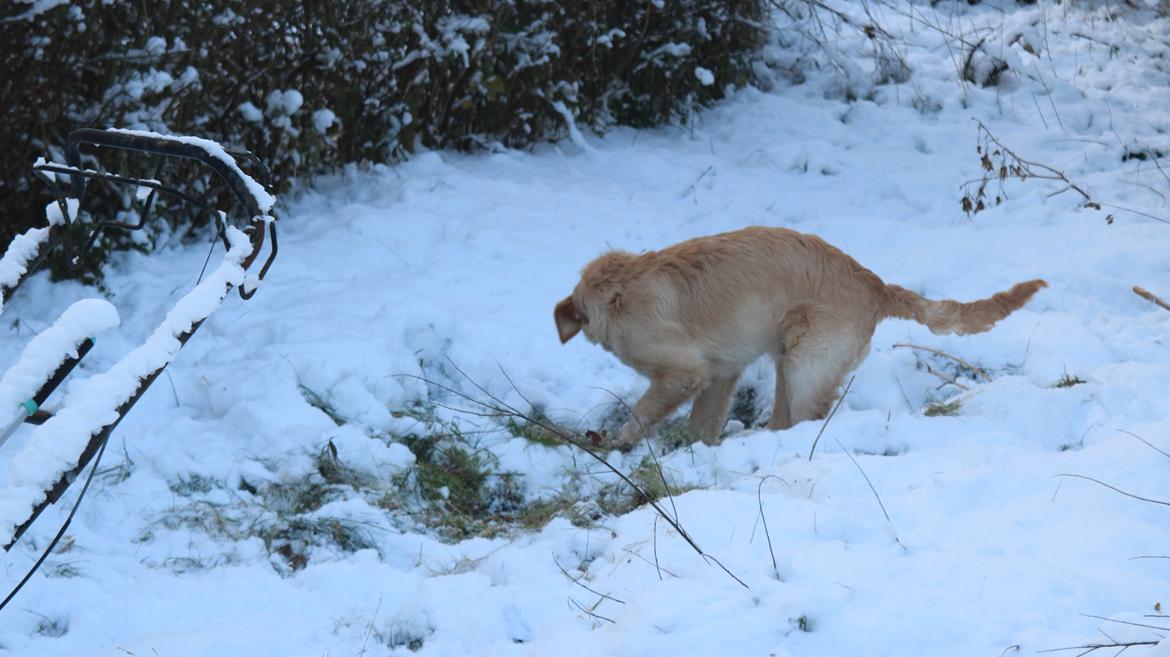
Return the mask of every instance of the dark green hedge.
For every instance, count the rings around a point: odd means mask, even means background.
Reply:
[[[71,1],[33,15],[27,0],[0,9],[0,104],[5,120],[0,123],[0,246],[17,231],[40,223],[45,191],[28,173],[36,156],[51,156],[71,130],[81,127],[130,127],[209,137],[231,147],[251,149],[271,164],[280,190],[298,176],[326,171],[346,163],[395,161],[417,147],[471,149],[501,145],[520,148],[565,135],[565,120],[553,107],[558,100],[573,112],[579,125],[601,130],[612,124],[648,126],[683,120],[694,108],[722,97],[727,87],[749,83],[768,20],[765,0],[585,0],[580,2],[417,0],[234,1],[230,0]]]

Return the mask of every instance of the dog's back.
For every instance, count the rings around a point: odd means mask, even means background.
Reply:
[[[816,237],[781,228],[756,227],[692,240],[639,256],[628,264],[649,298],[670,299],[660,307],[656,319],[673,316],[688,338],[702,343],[710,357],[741,368],[762,354],[775,352],[787,334],[807,315],[833,315],[859,326],[871,327],[882,317],[882,280],[846,254]]]

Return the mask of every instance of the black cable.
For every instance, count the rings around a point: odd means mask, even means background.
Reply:
[[[3,610],[37,571],[63,537],[79,507],[96,473],[108,441],[108,434],[95,456],[90,472],[76,501],[58,532],[32,567],[15,587],[0,604],[0,610]]]
[[[218,240],[223,233],[223,230],[221,226],[217,226],[217,232],[212,237],[210,247],[196,282],[196,286],[201,282],[209,263],[211,257],[213,253]]]

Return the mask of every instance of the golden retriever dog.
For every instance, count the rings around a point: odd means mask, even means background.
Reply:
[[[692,438],[712,444],[718,440],[738,377],[745,367],[764,353],[773,357],[776,368],[775,404],[767,428],[784,429],[804,420],[824,418],[845,375],[864,359],[877,323],[887,316],[915,320],[937,334],[956,333],[962,335],[983,332],[1027,302],[1046,282],[1038,279],[1017,284],[1009,290],[975,302],[933,301],[896,285],[888,285],[849,256],[815,236],[781,228],[755,227],[694,239],[658,251],[639,254],[611,250],[586,265],[572,294],[557,304],[553,313],[562,344],[580,332],[650,380],[650,386],[611,447],[629,447],[688,399],[695,398],[689,419]]]

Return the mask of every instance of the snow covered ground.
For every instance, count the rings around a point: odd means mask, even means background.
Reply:
[[[229,298],[116,431],[98,477],[64,544],[0,618],[0,654],[23,655],[657,655],[1016,655],[1095,642],[1157,640],[1163,632],[1093,617],[1164,626],[1170,579],[1170,553],[1170,510],[1064,474],[1092,477],[1142,497],[1170,500],[1170,460],[1125,431],[1170,452],[1170,314],[1130,292],[1135,283],[1170,299],[1170,225],[1117,207],[1089,208],[1059,180],[991,181],[987,209],[969,218],[960,207],[966,182],[981,179],[978,119],[1018,156],[1059,169],[1098,202],[1167,218],[1170,181],[1150,157],[1170,153],[1170,71],[1161,55],[1170,45],[1170,21],[1132,12],[1114,21],[1102,10],[1047,5],[1007,9],[941,4],[912,21],[881,3],[870,5],[912,70],[906,82],[875,87],[870,97],[847,103],[838,92],[868,80],[868,70],[812,74],[804,84],[743,90],[684,129],[612,132],[522,153],[425,153],[398,167],[332,177],[287,203],[277,264],[253,301]],[[699,555],[647,506],[574,525],[566,513],[533,530],[514,529],[451,543],[420,524],[418,515],[355,490],[333,490],[326,503],[296,512],[298,520],[360,530],[356,552],[335,541],[280,542],[275,490],[288,490],[315,474],[332,444],[340,464],[393,495],[416,459],[395,437],[419,431],[415,401],[465,406],[415,376],[479,395],[470,380],[518,405],[521,393],[560,422],[599,429],[616,406],[610,392],[632,402],[647,384],[613,357],[581,340],[559,345],[551,309],[575,285],[578,268],[606,248],[654,249],[691,237],[757,224],[785,226],[823,236],[889,281],[937,298],[977,299],[1037,276],[1051,286],[987,335],[939,337],[911,322],[887,320],[810,462],[819,421],[780,432],[738,430],[716,447],[655,448],[668,481],[688,491],[663,502],[694,540],[745,585]],[[195,280],[206,249],[179,247],[117,258],[106,280],[123,325],[100,340],[75,377],[93,376],[141,343]],[[530,502],[576,494],[586,502],[615,479],[572,448],[547,446],[500,431],[475,434],[475,444]],[[37,276],[3,310],[0,370],[71,302],[97,291]],[[64,515],[55,507],[2,560],[1,590],[17,582]],[[960,32],[1009,64],[998,87],[962,83]],[[846,27],[836,45],[844,55],[874,53],[863,33]],[[929,353],[894,344],[928,345],[986,369],[990,381]],[[752,365],[742,383],[768,399],[770,368]],[[626,473],[645,466],[646,446],[609,460]],[[488,420],[433,407],[441,420],[482,428]],[[0,491],[10,461],[28,430],[0,450]],[[795,47],[772,52],[777,65],[792,63]],[[928,366],[971,390],[945,384]]]

